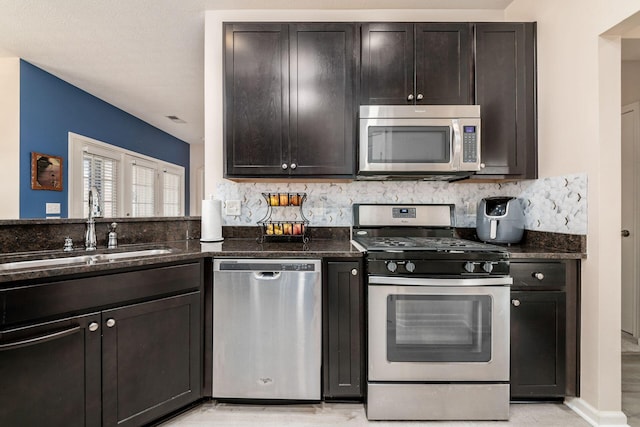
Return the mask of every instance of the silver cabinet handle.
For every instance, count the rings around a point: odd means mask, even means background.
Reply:
[[[4,351],[13,350],[20,348],[39,344],[50,341],[70,335],[74,334],[81,329],[78,325],[69,329],[57,332],[52,333],[47,335],[33,338],[29,338],[22,341],[17,342],[13,342],[5,344],[0,344],[0,351]]]
[[[535,272],[531,275],[538,280],[542,281],[544,278],[544,274],[540,272]]]
[[[624,237],[629,237],[630,235],[630,231],[625,229],[621,231],[621,236]]]
[[[358,272],[358,270],[354,268],[354,269],[351,270],[351,274],[354,276],[357,276]]]
[[[111,318],[109,318],[106,322],[106,326],[110,328],[112,328],[116,323],[115,319]]]
[[[288,167],[289,166],[285,163],[283,163],[281,167],[282,167],[283,170],[286,170]]]
[[[414,99],[414,95],[413,94],[409,94],[407,97],[408,102],[409,101],[412,101]]]
[[[94,332],[98,330],[99,328],[99,323],[97,322],[91,322],[88,327],[89,331]]]
[[[290,168],[293,170],[297,168],[297,164],[295,163],[291,163]]]
[[[418,94],[416,98],[418,100],[422,100],[424,98],[422,94]]]
[[[516,307],[520,306],[521,302],[517,299],[513,299],[512,301],[512,305]]]

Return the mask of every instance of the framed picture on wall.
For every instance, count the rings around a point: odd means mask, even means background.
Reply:
[[[33,152],[31,152],[31,188],[34,190],[46,190],[63,191],[63,186],[62,178],[63,174],[63,161],[62,157]]]

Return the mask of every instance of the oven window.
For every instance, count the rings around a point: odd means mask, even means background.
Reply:
[[[450,128],[446,126],[368,126],[368,157],[370,163],[450,163]]]
[[[390,295],[387,299],[387,357],[389,361],[432,362],[487,362],[491,360],[491,296],[487,295]]]

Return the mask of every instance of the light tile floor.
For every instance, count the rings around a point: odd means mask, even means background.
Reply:
[[[634,342],[630,335],[623,333],[622,338],[622,409],[626,416],[628,425],[632,427],[640,427],[640,346],[636,341]]]
[[[267,406],[217,403],[209,402],[199,406],[162,424],[163,427],[202,427],[206,426],[235,427],[278,427],[285,426],[308,427],[345,426],[406,427],[431,426],[437,427],[530,426],[559,427],[590,427],[588,423],[563,404],[541,403],[511,404],[509,421],[477,422],[462,421],[456,422],[435,421],[429,422],[424,421],[402,422],[367,421],[363,404],[331,403],[292,405],[279,405]]]
[[[510,421],[480,422],[459,422],[431,421],[399,422],[367,421],[364,408],[362,404],[327,403],[303,405],[274,405],[270,406],[231,404],[220,404],[212,401],[200,405],[162,424],[163,427],[201,427],[206,426],[227,427],[251,427],[255,426],[274,427],[286,426],[305,427],[345,426],[350,427],[371,425],[377,427],[407,427],[430,426],[436,427],[531,426],[560,427],[590,427],[588,423],[564,405],[548,403],[524,403],[510,404]],[[623,338],[622,343],[622,409],[627,417],[629,427],[640,427],[640,346]]]

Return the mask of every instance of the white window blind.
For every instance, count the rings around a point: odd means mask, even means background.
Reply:
[[[155,215],[154,209],[155,203],[155,182],[156,170],[133,162],[132,167],[132,215],[136,217],[146,217]]]
[[[181,216],[181,209],[182,199],[181,195],[182,185],[182,176],[165,170],[163,174],[163,216]]]
[[[89,209],[88,204],[89,197],[88,196],[89,190],[93,185],[97,188],[100,194],[100,199],[102,203],[102,212],[104,217],[113,217],[117,216],[117,179],[118,161],[111,158],[85,152],[83,155],[83,196],[82,200],[84,217],[88,217],[88,213]]]

